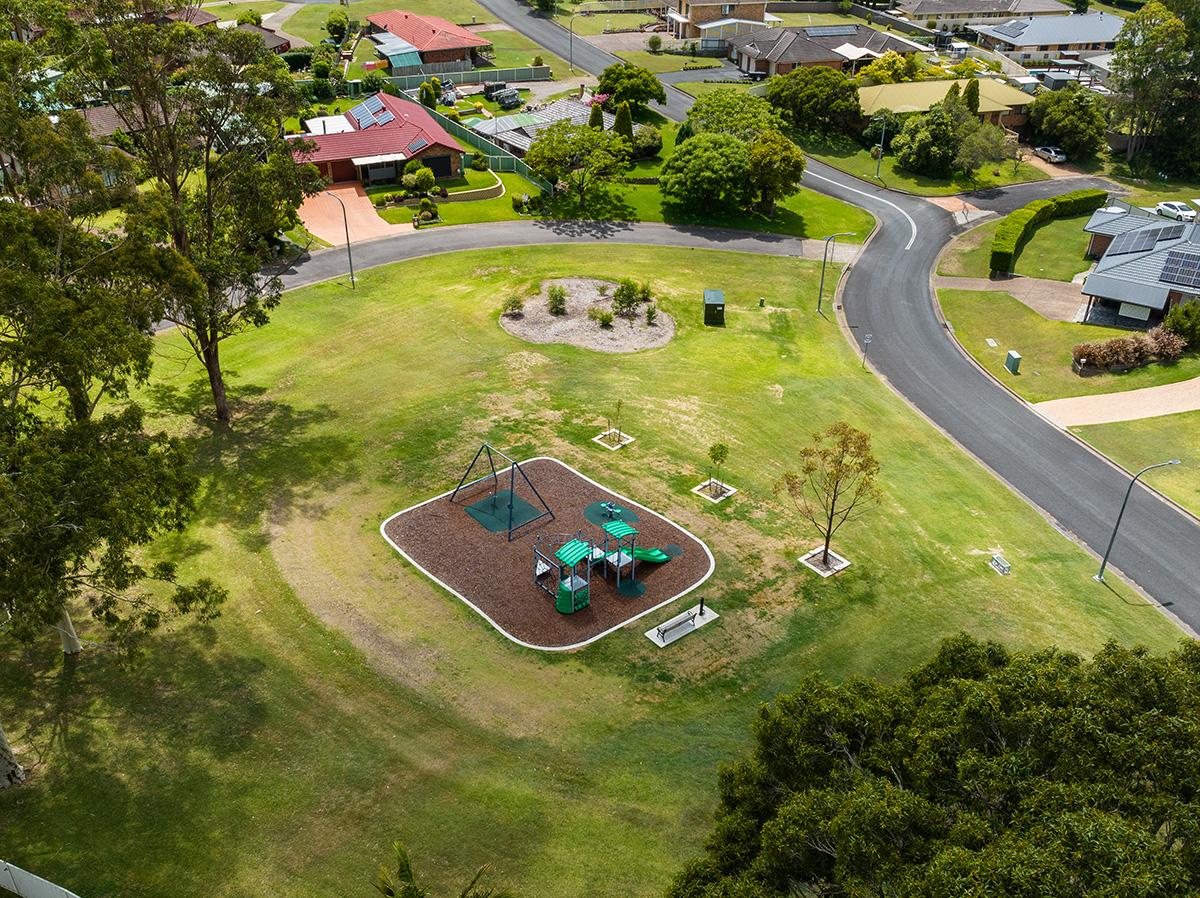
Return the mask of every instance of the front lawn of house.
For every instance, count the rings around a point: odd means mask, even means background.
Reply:
[[[623,50],[614,54],[622,59],[635,65],[643,67],[656,74],[681,71],[687,68],[695,68],[698,72],[698,78],[703,78],[702,69],[720,67],[719,61],[706,57],[692,57],[685,55],[665,53],[652,53],[646,50],[631,51]]]
[[[1181,459],[1181,465],[1154,472],[1147,476],[1152,486],[1196,515],[1200,515],[1200,412],[1187,412],[1118,423],[1070,428],[1072,431],[1131,472],[1136,472],[1146,465],[1173,458]]]
[[[1021,276],[1071,282],[1077,274],[1087,270],[1093,261],[1085,256],[1090,236],[1082,230],[1091,215],[1083,215],[1051,220],[1039,225],[1020,249],[1016,260],[1015,273]],[[956,238],[944,252],[938,267],[938,274],[959,277],[986,278],[990,276],[990,260],[992,244],[1000,219],[994,218]]]

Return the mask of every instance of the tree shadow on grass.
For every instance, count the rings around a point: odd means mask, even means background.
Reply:
[[[325,404],[306,409],[266,397],[263,387],[240,386],[231,392],[234,417],[229,427],[216,421],[208,411],[208,383],[198,380],[186,385],[156,384],[148,392],[147,401],[153,412],[191,419],[193,427],[184,440],[192,452],[197,469],[204,481],[195,519],[203,523],[225,524],[238,528],[243,543],[253,551],[266,547],[266,537],[260,525],[265,511],[276,521],[286,521],[295,512],[317,518],[324,513],[322,496],[359,475],[355,457],[357,445],[350,435],[336,428],[337,410]]]
[[[539,225],[557,234],[588,237],[599,239],[630,229],[630,223],[638,220],[637,211],[616,191],[597,188],[592,191],[585,205],[581,206],[574,196],[561,196],[551,200]]]

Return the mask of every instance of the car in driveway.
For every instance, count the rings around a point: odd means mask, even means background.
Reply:
[[[1061,163],[1066,161],[1067,157],[1063,150],[1057,147],[1049,146],[1035,147],[1035,155],[1051,163]]]
[[[1154,210],[1157,214],[1183,222],[1191,222],[1196,221],[1197,211],[1185,202],[1171,201],[1165,201],[1157,204]]]

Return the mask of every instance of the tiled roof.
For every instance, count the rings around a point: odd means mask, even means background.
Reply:
[[[410,149],[422,137],[427,144],[440,146],[456,151],[462,150],[449,133],[420,105],[381,93],[377,95],[388,111],[394,115],[394,120],[384,125],[374,125],[361,129],[352,115],[345,116],[354,129],[343,133],[320,135],[304,135],[305,139],[316,145],[310,153],[297,153],[297,160],[318,163],[391,153],[402,153],[409,157],[419,151]]]
[[[242,23],[237,26],[239,30],[246,31],[255,34],[260,37],[265,47],[269,50],[274,51],[286,44],[290,44],[289,40],[280,36],[274,31],[252,23]]]
[[[1168,254],[1179,251],[1200,255],[1200,224],[1190,223],[1185,225],[1157,216],[1142,217],[1142,227],[1135,230],[1142,232],[1159,232],[1157,240],[1150,236],[1148,249],[1137,252],[1113,252],[1118,249],[1117,239],[1110,245],[1092,273],[1088,275],[1083,284],[1083,294],[1160,309],[1165,308],[1170,291],[1194,293],[1200,288],[1172,282],[1163,278]],[[1125,240],[1136,239],[1131,229],[1130,234]]]
[[[1101,13],[1083,15],[1069,14],[1058,16],[1043,16],[1012,20],[996,26],[973,25],[973,30],[1015,47],[1023,47],[1045,45],[1071,45],[1114,42],[1126,20],[1116,15]]]
[[[184,6],[166,13],[164,17],[177,22],[185,22],[198,27],[210,25],[219,21],[219,17],[214,14],[195,6]]]
[[[1121,201],[1115,201],[1113,204],[1096,210],[1084,227],[1084,232],[1102,235],[1113,236],[1139,229],[1153,223],[1161,223],[1163,219],[1159,216]]]
[[[466,28],[437,16],[422,16],[407,11],[393,10],[366,16],[367,21],[407,41],[422,52],[437,50],[472,48],[490,46],[492,42],[480,37]]]
[[[865,25],[854,24],[841,26],[808,26],[759,29],[730,39],[730,44],[753,58],[779,63],[808,64],[843,61],[847,55],[838,49],[847,44],[881,55],[890,51],[906,54],[922,49],[909,40],[884,33]]]

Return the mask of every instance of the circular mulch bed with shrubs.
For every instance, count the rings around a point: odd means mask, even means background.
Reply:
[[[657,304],[644,299],[645,291],[628,317],[614,314],[614,299],[622,285],[610,281],[586,278],[564,278],[544,281],[537,296],[525,298],[521,312],[501,314],[501,326],[510,334],[533,343],[563,343],[608,353],[625,353],[660,347],[668,343],[675,334],[675,323],[670,316],[658,309]]]

